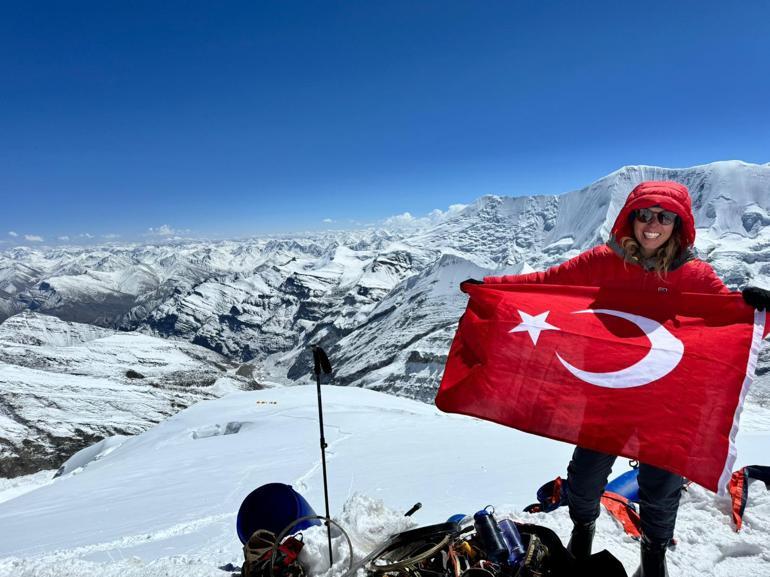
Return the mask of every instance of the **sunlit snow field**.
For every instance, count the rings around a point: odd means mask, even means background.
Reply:
[[[0,495],[0,575],[17,576],[195,576],[230,575],[220,566],[241,564],[242,553],[235,527],[236,512],[245,496],[260,485],[271,482],[289,483],[308,500],[318,514],[324,514],[315,387],[300,386],[231,394],[221,399],[201,402],[144,433],[70,461],[67,474],[53,480],[51,471],[1,482]],[[550,514],[528,515],[521,510],[535,500],[536,489],[544,482],[565,473],[571,446],[466,417],[444,414],[427,404],[356,388],[324,386],[324,400],[331,513],[352,538],[356,556],[361,557],[389,534],[414,526],[441,522],[454,513],[472,513],[492,503],[500,515],[551,526],[566,543],[571,525],[565,508]],[[679,544],[669,555],[670,575],[770,575],[770,494],[760,481],[751,486],[742,532],[735,534],[729,517],[730,501],[694,485],[683,496],[676,533]],[[748,405],[742,417],[737,467],[749,464],[766,464],[770,439],[770,411]],[[632,572],[637,565],[638,545],[605,513],[599,521],[595,549],[608,548]],[[317,571],[324,572],[326,543],[323,531],[305,531],[305,561]],[[341,539],[336,544],[334,574],[341,574],[348,566],[348,549]],[[424,505],[411,519],[402,516],[417,500]],[[627,470],[627,461],[618,459],[615,475]]]

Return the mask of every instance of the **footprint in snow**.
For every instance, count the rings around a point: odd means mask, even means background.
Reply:
[[[732,544],[719,546],[722,555],[717,559],[716,563],[720,563],[726,560],[739,557],[748,557],[760,555],[764,552],[759,545],[744,542],[742,543],[734,543]]]

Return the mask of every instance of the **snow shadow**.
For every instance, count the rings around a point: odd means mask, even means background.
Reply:
[[[208,425],[192,431],[191,436],[194,440],[239,433],[243,427],[252,424],[249,422],[231,421],[224,424],[216,424]]]

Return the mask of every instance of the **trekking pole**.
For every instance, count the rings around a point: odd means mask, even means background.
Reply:
[[[327,355],[319,345],[312,345],[313,356],[314,360],[314,371],[316,376],[319,419],[320,431],[320,443],[322,462],[324,493],[326,512],[326,521],[330,562],[330,568],[333,564],[331,533],[328,491],[326,462],[325,453],[326,444],[324,434],[321,389],[321,370],[326,374],[331,374],[332,368]]]

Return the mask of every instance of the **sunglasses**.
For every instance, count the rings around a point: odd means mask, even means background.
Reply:
[[[675,213],[670,211],[664,210],[660,212],[655,212],[647,208],[635,210],[635,219],[640,222],[646,224],[651,222],[656,216],[659,223],[663,225],[670,225],[676,222],[678,215]]]

